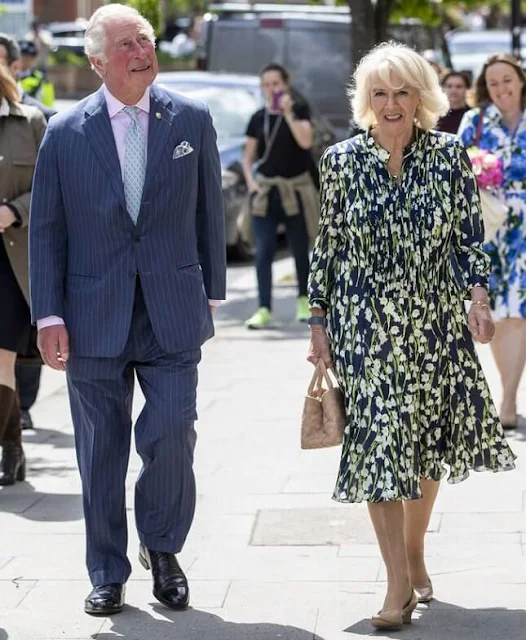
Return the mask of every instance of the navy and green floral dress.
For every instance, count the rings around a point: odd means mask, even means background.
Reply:
[[[309,285],[310,305],[327,310],[328,327],[337,373],[345,393],[348,419],[334,499],[343,502],[374,502],[420,498],[420,477],[440,480],[450,468],[449,483],[464,481],[470,470],[506,470],[514,467],[514,456],[506,441],[468,329],[464,301],[471,287],[485,285],[490,261],[481,248],[482,232],[478,192],[468,158],[458,138],[447,134],[417,130],[414,143],[406,149],[399,181],[387,171],[388,152],[378,145],[368,132],[328,148],[321,161],[322,206],[319,232],[313,252]]]
[[[526,111],[515,131],[510,131],[502,120],[500,112],[495,105],[491,104],[484,109],[483,124],[478,147],[502,157],[504,172],[504,182],[496,194],[506,201],[509,206],[508,218],[492,242],[486,244],[485,249],[490,256],[492,269],[489,281],[490,296],[495,320],[501,320],[505,318],[526,318]],[[480,109],[474,109],[465,114],[460,126],[459,135],[463,143],[468,147],[473,146],[480,115]]]

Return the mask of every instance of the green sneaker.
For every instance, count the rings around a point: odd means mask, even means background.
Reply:
[[[300,322],[306,322],[310,316],[310,312],[309,301],[306,296],[302,296],[297,299],[296,316],[296,320]]]
[[[273,321],[273,317],[269,309],[265,307],[261,307],[245,322],[245,326],[250,329],[263,329],[270,325]]]

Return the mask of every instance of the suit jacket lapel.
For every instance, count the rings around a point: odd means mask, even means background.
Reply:
[[[122,202],[125,209],[126,207],[122,177],[122,173],[109,116],[103,91],[100,89],[87,104],[85,110],[86,118],[83,124],[86,137],[92,145],[95,152],[99,160],[104,167],[113,188],[117,196]]]
[[[150,108],[148,138],[148,151],[146,175],[143,190],[143,200],[147,197],[148,191],[164,151],[166,145],[172,138],[170,134],[172,129],[173,122],[180,110],[179,106],[173,102],[170,96],[153,85],[150,89]]]

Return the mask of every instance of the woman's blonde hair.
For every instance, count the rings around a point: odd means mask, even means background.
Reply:
[[[433,129],[439,118],[449,111],[449,103],[446,95],[440,86],[439,79],[433,68],[422,56],[405,45],[391,41],[379,45],[372,49],[360,62],[353,75],[353,79],[348,94],[350,98],[354,121],[360,128],[367,130],[376,123],[371,103],[371,89],[373,76],[378,75],[380,79],[393,89],[400,88],[392,86],[390,77],[391,72],[395,72],[402,78],[404,85],[413,88],[418,92],[420,100],[415,115],[415,120],[418,126],[425,130]]]
[[[20,102],[20,96],[18,87],[8,68],[4,65],[0,64],[0,99],[4,98],[11,104]]]

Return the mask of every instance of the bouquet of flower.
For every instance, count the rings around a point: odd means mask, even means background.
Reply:
[[[476,147],[472,147],[467,151],[480,189],[493,189],[501,186],[503,181],[503,171],[502,160],[496,155],[482,149]]]
[[[481,205],[485,231],[485,242],[491,241],[495,236],[498,230],[502,225],[507,217],[508,207],[505,202],[491,193],[491,189],[497,189],[502,185],[504,177],[502,161],[499,157],[485,150],[474,147],[468,148],[468,153],[472,166],[480,191]]]

